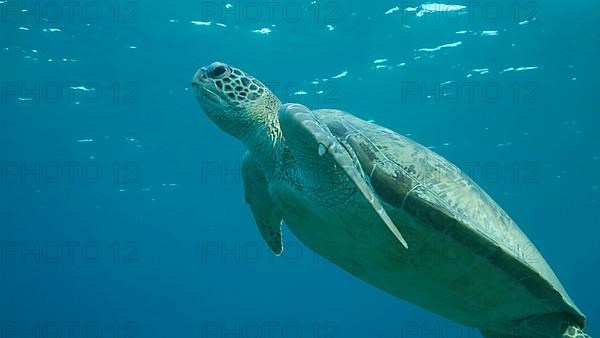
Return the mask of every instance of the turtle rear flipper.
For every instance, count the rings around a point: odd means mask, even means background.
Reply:
[[[532,334],[522,335],[510,335],[508,334],[482,330],[481,333],[484,338],[525,338],[523,337],[532,338],[545,338],[549,337],[546,333],[530,335]],[[590,338],[592,337],[585,333],[579,327],[571,325],[563,332],[561,336],[557,336],[557,338]]]
[[[577,323],[572,316],[566,313],[548,313],[537,316],[527,317],[523,319],[506,322],[502,325],[486,325],[479,328],[484,338],[592,338],[581,329],[585,323],[581,322]]]
[[[372,189],[367,183],[352,158],[327,127],[319,121],[312,111],[299,104],[285,104],[279,110],[278,116],[283,135],[292,152],[303,160],[310,159],[313,164],[329,159],[333,160],[336,166],[340,167],[355,185],[377,213],[380,218],[403,246],[409,248],[406,241],[381,204]],[[315,166],[321,176],[322,166]]]

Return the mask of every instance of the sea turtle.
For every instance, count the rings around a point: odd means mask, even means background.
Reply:
[[[263,238],[276,255],[283,251],[281,224],[285,223],[304,244],[351,274],[389,293],[462,324],[478,328],[485,337],[590,337],[582,331],[585,319],[542,256],[511,218],[474,182],[453,164],[434,152],[395,132],[342,111],[331,109],[311,110],[299,104],[284,104],[258,80],[237,68],[217,61],[196,71],[192,81],[193,89],[204,111],[221,129],[242,141],[248,148],[242,162],[245,196]]]

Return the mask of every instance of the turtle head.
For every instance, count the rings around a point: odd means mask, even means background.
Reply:
[[[200,68],[195,74],[192,80],[192,86],[198,100],[208,117],[226,132],[246,142],[251,142],[252,138],[267,131],[268,135],[273,134],[272,128],[279,129],[277,121],[277,112],[281,104],[279,100],[268,88],[255,78],[236,68],[220,62],[215,62],[207,66]]]

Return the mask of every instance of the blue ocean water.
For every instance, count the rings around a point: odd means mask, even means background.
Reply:
[[[204,115],[192,92],[190,82],[195,70],[217,60],[237,66],[263,81],[283,102],[300,102],[311,108],[339,108],[392,129],[429,147],[464,169],[503,207],[536,244],[588,321],[586,331],[593,336],[600,336],[597,283],[600,192],[600,148],[597,87],[600,70],[599,3],[595,1],[549,2],[523,1],[430,3],[385,1],[296,1],[66,2],[0,0],[0,160],[2,167],[0,186],[0,316],[2,337],[478,337],[479,333],[393,297],[353,277],[308,250],[284,227],[284,255],[276,258],[267,251],[244,199],[239,166],[244,146],[220,130]]]

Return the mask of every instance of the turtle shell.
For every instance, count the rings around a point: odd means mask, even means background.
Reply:
[[[517,285],[531,294],[539,303],[531,308],[543,309],[549,313],[560,312],[566,313],[572,321],[581,327],[585,324],[585,317],[573,302],[550,267],[539,252],[523,232],[499,205],[459,168],[431,150],[393,131],[338,110],[323,109],[314,111],[320,121],[325,124],[356,161],[375,192],[391,212],[395,209],[406,213],[415,219],[463,246],[471,248],[496,268],[501,270]]]

